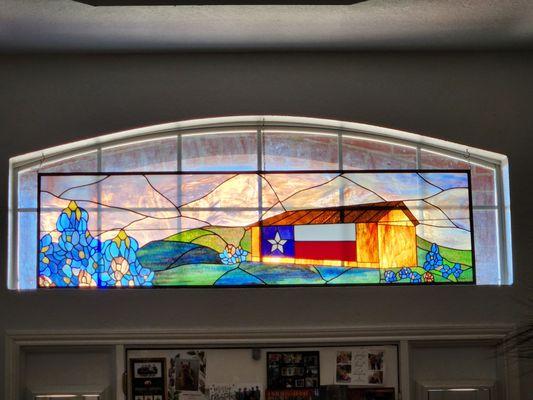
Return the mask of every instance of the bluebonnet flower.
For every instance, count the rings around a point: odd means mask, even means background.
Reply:
[[[423,266],[423,268],[427,271],[429,271],[437,268],[443,265],[443,259],[441,255],[440,254],[439,248],[437,244],[433,243],[430,250],[426,255],[426,260]]]
[[[386,270],[384,273],[385,282],[390,283],[397,281],[397,277],[395,273],[391,270]]]
[[[102,258],[101,265],[102,271],[99,276],[100,280],[100,286],[104,287],[113,286],[151,286],[154,276],[154,272],[147,268],[143,267],[137,258],[138,242],[133,238],[128,236],[124,230],[120,230],[116,237],[111,240],[107,240],[102,247]]]
[[[403,267],[398,273],[398,277],[399,275],[400,279],[405,279],[410,277],[411,273],[411,269],[408,267]]]
[[[40,239],[39,246],[39,287],[53,287],[57,286],[56,282],[61,281],[60,271],[58,270],[57,261],[54,255],[54,244],[50,235],[46,234]]]
[[[40,241],[39,266],[39,287],[58,286],[84,287],[107,286],[140,286],[151,285],[154,277],[153,271],[142,266],[137,259],[138,244],[136,240],[127,236],[125,232],[121,230],[115,239],[105,242],[103,246],[98,239],[93,237],[88,230],[88,213],[77,205],[75,201],[71,201],[58,217],[56,224],[57,230],[60,234],[57,243],[53,243],[51,235],[44,235]]]
[[[461,264],[457,263],[455,263],[453,267],[451,269],[451,273],[457,278],[459,278],[463,271],[462,272]]]
[[[422,282],[422,278],[420,274],[416,272],[412,272],[410,275],[410,281],[413,283],[420,283]]]
[[[236,247],[231,244],[227,244],[223,252],[219,254],[219,256],[223,264],[230,265],[235,264],[246,261],[246,257],[248,254],[248,252],[240,247],[241,246]]]
[[[447,265],[443,265],[441,271],[441,273],[444,278],[448,278],[452,273],[451,268]]]
[[[88,213],[77,205],[75,201],[71,201],[67,207],[63,209],[56,222],[56,227],[60,235],[57,243],[53,243],[50,235],[44,235],[40,242],[40,283],[44,286],[97,286],[99,241],[91,236],[88,230]]]

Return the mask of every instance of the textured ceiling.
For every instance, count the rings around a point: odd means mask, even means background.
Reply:
[[[370,0],[358,4],[343,6],[279,6],[158,6],[96,7],[69,0],[0,0],[0,52],[141,52],[267,50],[409,50],[432,49],[502,49],[533,48],[533,0]]]

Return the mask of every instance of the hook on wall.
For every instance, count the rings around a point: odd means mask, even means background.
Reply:
[[[37,170],[37,172],[39,172],[43,166],[44,163],[46,159],[45,153],[43,152],[42,151],[41,156],[39,163],[39,166]]]

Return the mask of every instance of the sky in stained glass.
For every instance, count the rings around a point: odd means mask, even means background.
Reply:
[[[90,213],[89,226],[97,236],[110,237],[122,229],[132,233],[141,246],[152,241],[162,239],[173,233],[204,226],[246,226],[258,221],[259,217],[267,218],[288,210],[319,208],[402,200],[420,222],[416,232],[426,240],[461,249],[470,249],[470,232],[468,178],[466,172],[458,172],[336,173],[332,172],[316,173],[235,173],[175,174],[45,175],[41,176],[41,205],[40,232],[54,232],[56,215],[73,200],[86,209],[95,211]],[[101,216],[97,222],[98,211]]]

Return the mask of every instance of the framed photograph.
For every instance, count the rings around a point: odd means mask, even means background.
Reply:
[[[242,383],[238,384],[222,383],[211,383],[208,388],[206,400],[263,400],[262,393],[262,385],[258,383]]]
[[[369,352],[368,355],[368,369],[371,370],[383,370],[383,362],[384,352],[382,351],[378,351],[376,352]]]
[[[166,358],[140,358],[138,359],[130,359],[130,391],[131,395],[134,400],[167,400],[166,391]]]
[[[178,391],[199,391],[199,381],[200,363],[198,359],[186,358],[176,358],[176,364],[177,368],[176,375],[176,387]]]
[[[347,383],[351,383],[352,366],[350,364],[344,365],[346,364],[338,364],[336,370],[336,381],[338,382]]]
[[[376,386],[380,386],[384,385],[386,372],[385,351],[384,347],[370,346],[368,347],[356,347],[347,350],[343,349],[336,352],[335,378],[334,380],[335,384],[340,385],[367,386],[367,385]]]

